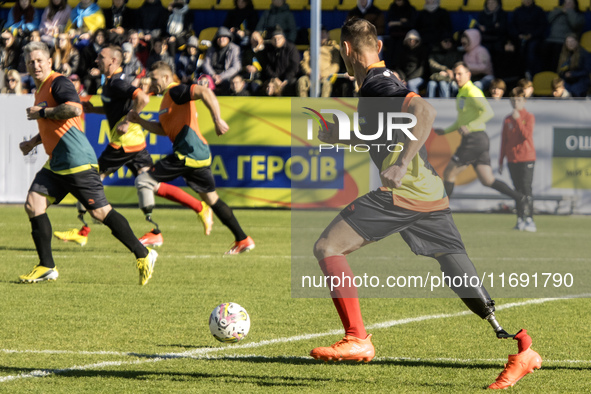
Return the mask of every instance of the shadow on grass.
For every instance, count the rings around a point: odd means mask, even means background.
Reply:
[[[189,349],[212,348],[210,347],[212,346],[203,346],[193,345],[175,344],[158,344],[157,347],[162,347],[169,348],[173,347]]]
[[[171,372],[145,371],[138,370],[134,371],[98,370],[41,370],[29,369],[7,368],[0,366],[0,371],[8,370],[22,374],[37,372],[59,375],[60,377],[81,378],[101,378],[130,379],[142,381],[163,381],[168,380],[172,382],[190,382],[195,381],[202,383],[207,379],[218,383],[222,382],[225,384],[229,383],[237,385],[244,384],[253,384],[264,387],[270,387],[274,386],[281,387],[289,386],[296,387],[302,387],[333,382],[331,383],[346,382],[340,379],[313,377],[296,377],[280,375],[256,374],[214,373],[188,372]]]

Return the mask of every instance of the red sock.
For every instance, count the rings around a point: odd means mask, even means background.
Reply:
[[[527,334],[527,330],[526,329],[522,329],[515,335],[514,339],[518,341],[518,347],[519,353],[526,350],[531,346],[532,342],[532,341],[531,337]]]
[[[156,195],[181,204],[192,209],[197,213],[201,212],[202,208],[202,203],[198,200],[182,190],[181,188],[168,184],[164,183],[161,183]]]
[[[332,298],[345,330],[345,335],[350,335],[362,339],[366,339],[367,335],[362,318],[358,296],[357,288],[352,284],[354,276],[347,261],[345,256],[329,256],[318,262],[325,276],[330,276],[337,277],[341,279],[345,278],[345,283],[340,283],[340,287],[335,287],[331,293]],[[350,284],[347,277],[350,277]],[[329,287],[331,282],[328,281]]]
[[[89,227],[85,226],[83,226],[78,233],[79,235],[84,236],[88,236],[91,230]]]

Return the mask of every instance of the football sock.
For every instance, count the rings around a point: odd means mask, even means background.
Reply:
[[[111,210],[104,219],[103,223],[111,229],[113,235],[132,252],[133,252],[136,258],[143,258],[148,255],[148,251],[135,236],[129,225],[128,221],[123,216],[113,209]]]
[[[456,183],[452,182],[444,181],[444,186],[447,196],[449,197],[452,195],[455,184]]]
[[[233,234],[237,242],[246,239],[247,235],[243,231],[240,225],[235,217],[231,208],[224,202],[219,198],[216,203],[211,206],[212,209],[216,215],[224,225],[228,227]]]
[[[331,291],[331,297],[345,329],[345,335],[350,335],[364,340],[367,336],[361,313],[357,289],[352,283],[354,276],[345,256],[339,255],[327,257],[318,262],[325,276],[330,276],[337,277],[341,279],[345,278],[344,283],[340,283],[340,286],[335,288]],[[345,279],[350,277],[350,283]]]
[[[54,268],[55,264],[53,259],[51,247],[52,227],[48,217],[46,213],[43,214],[30,219],[32,230],[31,234],[34,241],[40,262],[39,265],[49,268]]]
[[[165,183],[160,183],[159,190],[155,193],[159,196],[167,199],[181,204],[186,207],[190,208],[198,213],[202,211],[202,203],[198,200],[178,187]]]
[[[526,329],[522,329],[515,335],[514,339],[518,341],[518,349],[519,353],[526,350],[531,346],[532,342],[532,341],[531,337],[527,334],[527,330]]]
[[[482,318],[485,318],[495,311],[494,303],[484,286],[470,286],[470,278],[475,277],[480,281],[478,274],[473,264],[466,254],[446,254],[436,258],[445,277],[444,281],[462,300],[470,310]],[[462,280],[459,286],[454,285],[454,277],[460,277]],[[467,280],[463,280],[466,274]],[[457,285],[460,280],[456,280]]]
[[[510,188],[507,184],[502,181],[496,179],[490,187],[500,192],[501,193],[509,196],[518,202],[523,196],[524,195]]]
[[[84,226],[79,230],[78,234],[82,236],[86,236],[87,237],[91,230],[88,226]]]

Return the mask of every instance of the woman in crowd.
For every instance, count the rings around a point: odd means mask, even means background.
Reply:
[[[560,77],[564,80],[564,87],[570,92],[573,97],[585,97],[591,84],[589,74],[591,71],[591,66],[588,52],[581,47],[575,35],[572,34],[567,36],[563,45],[559,58],[557,72]]]
[[[69,18],[71,11],[71,7],[68,5],[67,0],[50,0],[49,4],[45,9],[41,17],[41,21],[39,26],[39,30],[41,34],[41,40],[51,47],[55,46],[55,40],[58,34],[64,30]]]
[[[12,69],[6,72],[5,77],[4,87],[0,91],[0,93],[5,94],[14,94],[19,95],[23,93],[22,90],[21,76],[17,70]]]
[[[66,33],[60,33],[58,36],[57,42],[52,54],[53,70],[58,72],[68,77],[72,74],[76,74],[79,66],[80,59],[80,55],[77,49],[73,47]]]

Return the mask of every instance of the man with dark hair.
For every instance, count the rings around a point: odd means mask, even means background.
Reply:
[[[140,275],[140,285],[147,284],[152,275],[157,256],[156,251],[145,248],[135,236],[126,219],[111,207],[105,196],[102,183],[97,170],[98,163],[93,149],[82,130],[81,119],[82,108],[79,98],[71,81],[58,73],[52,72],[52,63],[47,46],[40,42],[31,42],[25,49],[27,68],[37,87],[34,106],[27,109],[27,119],[38,121],[39,133],[31,139],[20,144],[21,151],[26,155],[36,146],[42,143],[49,157],[48,163],[37,174],[28,193],[25,208],[31,222],[33,239],[41,262],[28,274],[20,276],[20,281],[30,283],[58,279],[58,273],[53,259],[51,247],[51,224],[45,210],[50,205],[59,203],[68,193],[72,193],[85,207],[90,213],[92,217],[109,227],[113,235],[135,255]]]
[[[278,91],[273,94],[268,93],[268,95],[292,95],[295,90],[296,77],[299,67],[300,58],[297,49],[294,44],[286,40],[283,30],[277,27],[271,34],[270,45],[266,45],[263,51],[261,62],[262,68],[262,79],[267,87],[271,86]]]
[[[230,83],[232,79],[241,70],[240,49],[238,45],[231,42],[232,34],[228,28],[222,26],[218,30],[212,46],[207,51],[203,67],[203,72],[212,77],[215,85],[215,91],[217,95],[228,95],[230,92]]]
[[[507,195],[514,199],[518,210],[526,203],[524,195],[512,189],[504,182],[495,178],[491,167],[489,151],[490,144],[488,135],[485,130],[486,124],[494,115],[492,108],[486,99],[483,92],[471,82],[471,74],[465,63],[459,61],[453,68],[455,79],[459,88],[456,100],[456,106],[458,113],[458,118],[453,124],[445,129],[438,128],[434,131],[440,135],[458,131],[463,138],[460,146],[452,157],[444,172],[443,178],[448,198],[452,194],[457,176],[469,165],[473,166],[482,185],[492,188],[503,194]]]
[[[145,136],[141,127],[136,123],[130,123],[128,119],[129,110],[133,110],[138,113],[149,103],[149,97],[139,88],[133,86],[126,80],[121,67],[123,56],[120,46],[109,46],[102,49],[97,60],[98,66],[105,79],[101,96],[104,105],[100,107],[94,106],[89,100],[83,103],[84,113],[106,114],[110,129],[109,138],[110,143],[98,159],[99,169],[101,180],[125,165],[133,173],[134,177],[150,169],[153,164],[151,156],[146,149]],[[194,210],[204,225],[206,236],[211,232],[212,222],[212,214],[210,208],[176,186],[166,184],[162,184],[158,191],[158,195],[181,204]],[[75,229],[64,232],[54,232],[55,237],[64,241],[74,241],[82,246],[86,244],[90,230],[83,218],[86,211],[83,205],[78,203],[79,219],[85,224],[80,231]],[[154,224],[155,228],[140,238],[140,242],[146,246],[161,246],[163,242],[163,237],[156,224],[151,220],[151,213],[144,210],[146,220]]]
[[[361,132],[367,134],[376,130],[378,114],[386,106],[386,111],[409,112],[419,120],[410,131],[416,139],[412,139],[400,130],[394,130],[390,138],[384,132],[375,145],[403,144],[403,150],[395,152],[373,148],[370,152],[371,158],[380,171],[383,187],[358,198],[342,211],[323,232],[314,246],[314,253],[326,278],[354,277],[345,256],[369,244],[399,232],[414,253],[435,258],[444,274],[450,277],[479,277],[474,266],[468,257],[459,233],[454,223],[442,182],[428,161],[424,144],[430,133],[436,113],[432,106],[419,96],[409,91],[392,73],[379,58],[382,45],[372,24],[362,19],[353,19],[346,22],[341,31],[341,52],[348,74],[354,76],[360,87],[358,109]],[[331,346],[315,348],[311,352],[312,357],[327,361],[332,360],[371,361],[376,353],[364,326],[356,287],[343,280],[340,285],[332,290],[331,295],[345,329],[345,337]],[[457,286],[453,280],[447,284],[475,314],[489,322],[498,338],[512,337],[499,325],[494,314],[495,304],[484,287],[465,284]],[[541,357],[529,348],[531,340],[524,329],[514,336],[519,342],[523,352],[511,357],[506,369],[490,388],[505,388],[533,369],[541,366]],[[339,140],[339,125],[335,116],[335,122],[319,132],[318,137],[320,141],[333,144],[337,143],[354,144],[363,142],[356,137],[346,140]],[[368,97],[383,97],[383,105],[378,105]]]
[[[245,234],[230,208],[217,195],[214,178],[210,167],[212,159],[209,145],[199,130],[196,108],[193,101],[201,99],[209,110],[214,122],[216,134],[220,136],[229,131],[229,126],[221,117],[218,100],[212,90],[197,84],[190,85],[180,85],[173,80],[173,72],[170,66],[163,62],[157,62],[152,66],[150,74],[152,89],[156,94],[163,94],[158,121],[148,121],[140,117],[138,111],[130,110],[130,121],[137,123],[150,132],[169,137],[173,144],[173,153],[158,161],[150,170],[139,175],[136,179],[140,206],[146,213],[155,207],[154,193],[166,182],[182,176],[190,187],[209,205],[222,223],[228,227],[235,237],[235,241],[226,254],[232,255],[250,251],[255,247],[254,240]]]

